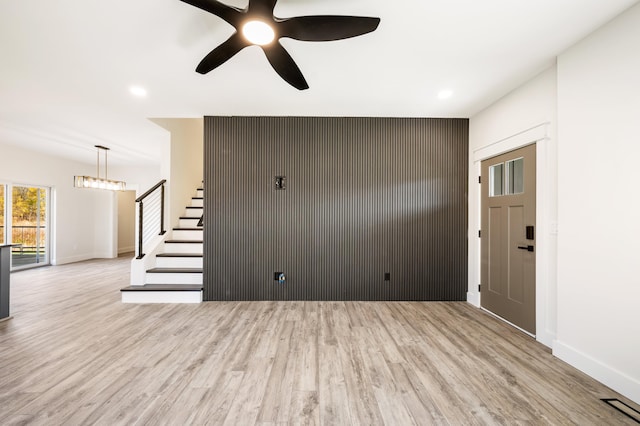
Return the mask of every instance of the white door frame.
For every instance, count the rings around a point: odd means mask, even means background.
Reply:
[[[555,307],[556,294],[551,294],[549,275],[551,259],[555,254],[552,248],[550,234],[558,232],[554,228],[549,215],[549,209],[551,193],[548,188],[554,183],[549,181],[549,167],[548,152],[551,141],[549,134],[550,123],[546,122],[506,138],[477,149],[470,153],[470,161],[472,165],[469,181],[470,185],[477,185],[477,191],[470,191],[469,208],[469,290],[467,294],[467,301],[480,308],[480,301],[481,293],[477,291],[480,280],[480,243],[477,232],[480,228],[481,208],[480,185],[478,178],[481,173],[481,161],[535,143],[536,147],[536,248],[536,339],[550,348],[555,338],[555,332],[550,315],[556,315],[552,311]]]

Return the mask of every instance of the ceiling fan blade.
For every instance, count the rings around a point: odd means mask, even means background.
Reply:
[[[249,0],[248,10],[248,14],[253,14],[253,13],[266,15],[270,18],[273,13],[277,0]]]
[[[204,75],[227,61],[245,47],[249,45],[240,34],[236,32],[226,41],[210,52],[199,64],[196,69],[197,72]]]
[[[266,55],[268,60],[276,72],[288,83],[299,90],[307,90],[309,87],[303,75],[294,60],[279,42],[276,42],[269,46],[261,46]]]
[[[216,0],[180,0],[186,3],[216,15],[230,24],[235,26],[241,21],[243,10],[224,4]]]
[[[365,34],[374,31],[378,26],[380,22],[380,18],[367,17],[318,15],[319,16],[310,16],[296,17],[283,20],[279,25],[278,31],[281,36],[303,41],[329,41],[345,39]]]

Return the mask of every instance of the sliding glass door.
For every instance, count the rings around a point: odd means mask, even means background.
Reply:
[[[12,252],[12,269],[21,269],[49,264],[49,225],[48,221],[49,189],[42,187],[11,185],[11,199],[6,211],[11,211],[11,217],[7,227],[7,234],[11,236],[9,243],[13,245]]]

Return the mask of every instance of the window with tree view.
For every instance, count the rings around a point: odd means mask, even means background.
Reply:
[[[47,188],[20,186],[13,186],[12,190],[11,209],[12,213],[11,224],[11,242],[14,246],[12,250],[12,267],[19,268],[48,263],[48,228],[47,224],[48,208],[48,192]]]

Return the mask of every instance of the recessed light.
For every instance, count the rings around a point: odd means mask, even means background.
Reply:
[[[135,96],[138,97],[146,97],[147,95],[147,91],[143,87],[137,86],[134,86],[130,87],[130,93]]]
[[[442,100],[450,98],[453,94],[453,91],[446,89],[448,90],[443,90],[438,93],[438,98]]]
[[[248,21],[242,28],[242,32],[244,36],[247,40],[253,44],[260,45],[266,45],[270,43],[274,40],[275,36],[274,29],[273,31],[272,27],[265,23],[260,21]]]

